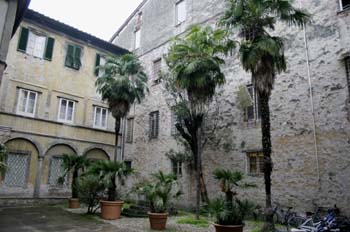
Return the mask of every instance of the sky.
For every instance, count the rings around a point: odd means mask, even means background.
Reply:
[[[31,0],[29,8],[52,18],[100,38],[108,41],[112,36],[142,1],[143,0],[65,0]]]

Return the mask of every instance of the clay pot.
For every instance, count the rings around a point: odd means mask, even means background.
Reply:
[[[218,232],[243,232],[243,225],[223,225],[215,224],[214,222],[215,231]]]
[[[69,201],[69,208],[73,209],[80,208],[80,203],[78,198],[70,198]]]
[[[100,202],[101,208],[101,218],[106,220],[110,220],[119,219],[120,217],[122,208],[124,201],[105,201],[101,200]]]
[[[167,219],[168,217],[168,213],[154,213],[148,212],[149,219],[150,223],[150,226],[152,230],[165,230],[166,226]]]

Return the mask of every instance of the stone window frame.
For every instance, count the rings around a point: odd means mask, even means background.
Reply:
[[[107,129],[108,123],[108,116],[109,112],[108,108],[96,105],[94,105],[93,108],[93,126],[94,128],[103,129]],[[96,121],[97,111],[98,108],[100,108],[101,112],[101,115],[99,120],[101,125],[101,126],[96,125]],[[102,118],[103,113],[102,112],[104,111],[106,112],[105,123],[104,121],[105,125],[106,126],[102,126],[102,122],[103,122],[102,120],[103,116]]]
[[[264,158],[263,151],[261,150],[253,150],[251,151],[245,151],[246,155],[246,161],[247,159],[246,166],[246,173],[251,176],[261,176],[264,174],[263,171],[263,166]],[[251,170],[252,166],[252,158],[258,158],[253,162],[255,162],[256,170],[254,171]]]
[[[188,16],[187,7],[186,0],[177,0],[175,4],[175,26],[179,26],[180,25],[187,21]],[[183,21],[179,21],[179,17],[178,10],[180,4],[184,4],[185,13],[185,17]]]
[[[16,106],[16,113],[20,115],[31,117],[35,117],[36,112],[37,108],[39,92],[32,90],[24,88],[19,87],[18,89],[19,89],[17,101]],[[28,99],[26,101],[26,105],[25,107],[26,109],[29,101],[29,95],[30,93],[34,93],[35,94],[35,98],[33,110],[33,113],[31,113],[20,111],[19,106],[20,108],[21,97],[24,91],[27,91],[28,93]]]
[[[259,102],[259,98],[256,89],[253,84],[247,84],[246,87],[250,96],[251,96],[253,102],[253,106],[249,106],[253,108],[253,118],[249,118],[248,109],[250,107],[247,107],[244,111],[244,121],[247,122],[255,122],[260,120],[261,118],[261,108]],[[251,88],[252,94],[250,91]]]
[[[179,132],[176,127],[176,124],[179,123],[178,117],[177,116],[175,112],[173,111],[171,111],[171,135],[174,136],[178,135],[179,133]]]
[[[151,80],[153,85],[156,85],[160,83],[160,78],[162,67],[162,58],[160,57],[158,58],[154,60],[153,59],[152,66],[152,76]]]
[[[17,188],[21,188],[26,189],[28,186],[28,182],[30,173],[31,157],[32,153],[31,151],[23,150],[8,150],[8,153],[10,156],[12,152],[12,154],[21,155],[25,155],[29,157],[27,157],[28,163],[28,164],[26,168],[25,175],[25,185],[23,186],[10,186],[6,185],[6,170],[3,178],[3,185],[12,188],[10,187]],[[8,163],[7,156],[6,154],[4,162],[7,166],[11,166]]]
[[[65,182],[61,185],[57,183],[56,185],[51,185],[50,182],[51,173],[52,165],[52,160],[56,158],[57,159],[62,159],[63,157],[63,155],[51,155],[53,156],[49,157],[49,164],[48,175],[47,184],[49,187],[50,188],[67,188],[67,187],[69,184],[70,177],[70,173],[68,172],[65,178]]]
[[[182,177],[183,173],[183,162],[178,160],[172,159],[171,160],[171,167],[172,173],[176,175],[178,177]]]
[[[58,110],[57,121],[60,122],[72,124],[74,123],[75,116],[76,106],[77,101],[63,97],[58,97],[59,99]],[[61,119],[60,117],[62,101],[64,100],[67,101],[67,107],[69,102],[73,102],[72,119],[73,120],[67,120],[67,115],[65,115],[65,119]],[[68,106],[66,109],[66,114],[68,110]]]
[[[339,0],[339,6],[340,12],[348,10],[350,10],[350,3],[344,7],[344,0]]]
[[[141,28],[135,28],[134,35],[134,49],[136,50],[140,48],[141,46]]]
[[[159,111],[154,111],[149,114],[149,137],[150,139],[154,139],[158,138],[159,134]]]
[[[134,117],[129,117],[128,119],[127,117],[126,126],[126,143],[133,143],[134,121]]]

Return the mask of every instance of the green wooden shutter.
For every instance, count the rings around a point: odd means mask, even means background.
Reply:
[[[48,36],[47,41],[44,57],[45,59],[51,61],[52,59],[54,44],[55,40],[53,38],[49,37]]]
[[[74,46],[72,45],[68,45],[66,58],[65,63],[65,65],[69,67],[73,67],[73,60]]]
[[[100,64],[100,58],[101,58],[100,54],[96,54],[95,67],[94,72],[95,76],[98,76],[99,74],[99,69],[97,68]]]
[[[24,52],[26,51],[28,39],[29,31],[27,28],[22,27],[19,40],[18,45],[18,46],[17,50],[20,51]]]
[[[75,69],[79,69],[81,65],[81,48],[77,46],[75,47],[74,58],[74,67]]]

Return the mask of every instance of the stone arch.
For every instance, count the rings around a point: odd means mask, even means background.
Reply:
[[[73,154],[79,154],[79,152],[78,147],[77,147],[71,143],[69,142],[59,142],[55,141],[57,142],[50,143],[47,147],[45,151],[44,156],[46,156],[51,149],[59,145],[61,145],[65,146],[70,147],[71,150],[74,151]]]
[[[110,157],[108,153],[103,149],[99,147],[90,147],[86,149],[85,150],[83,154],[86,158],[90,159],[101,160],[110,160]]]
[[[43,150],[40,144],[31,138],[30,137],[20,136],[21,137],[17,137],[11,138],[5,141],[4,144],[10,143],[11,141],[16,140],[24,140],[30,143],[36,148],[38,155],[38,157],[42,157],[43,155]]]
[[[35,186],[38,169],[38,161],[40,154],[40,147],[34,140],[23,137],[16,137],[10,139],[5,142],[9,152],[7,159],[9,170],[4,176],[0,176],[0,182],[9,187],[15,187],[17,190],[13,193],[10,194],[15,197],[19,193],[21,197],[25,196],[32,197]],[[18,187],[23,188],[23,192],[19,190],[18,191]],[[11,168],[17,172],[10,172]]]

